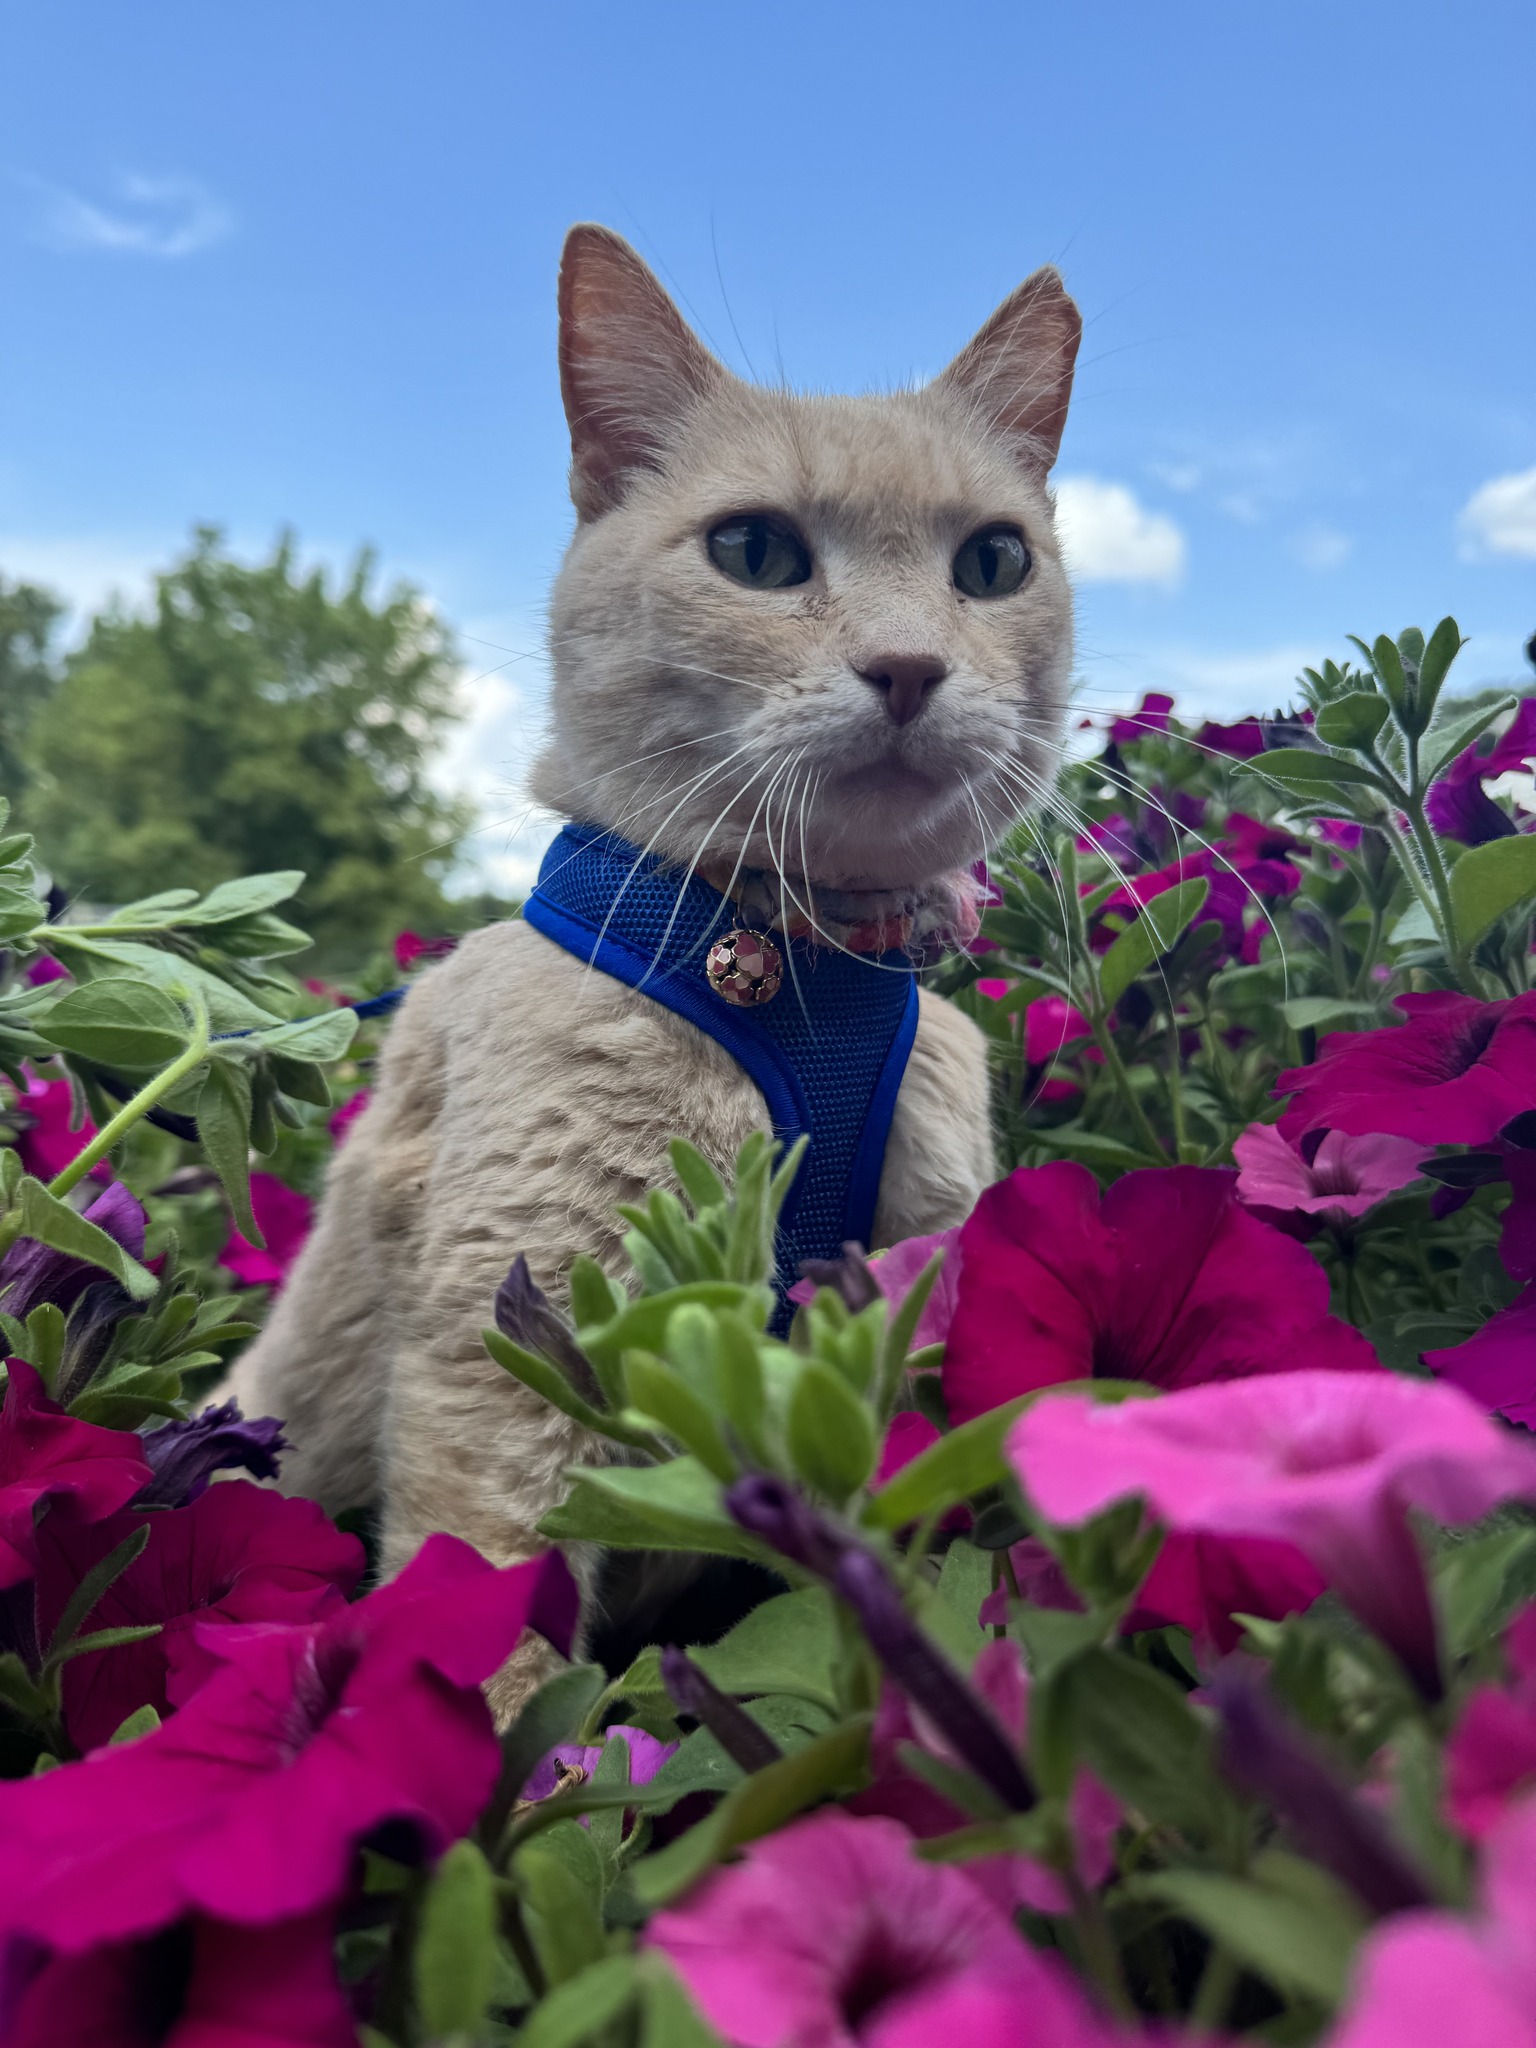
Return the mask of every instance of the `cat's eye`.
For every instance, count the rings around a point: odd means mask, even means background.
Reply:
[[[1013,526],[999,524],[982,528],[965,541],[955,556],[952,570],[954,585],[965,595],[977,598],[993,598],[1007,595],[1019,589],[1029,571],[1033,558],[1021,532]]]
[[[713,564],[734,581],[755,590],[774,590],[806,582],[811,574],[811,555],[794,529],[785,522],[766,515],[738,515],[717,524],[707,535],[707,548]]]

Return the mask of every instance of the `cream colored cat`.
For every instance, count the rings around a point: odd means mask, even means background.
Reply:
[[[1072,642],[1070,601],[1046,481],[1064,426],[1081,323],[1054,270],[1039,270],[1004,303],[943,375],[921,389],[871,397],[806,396],[742,383],[700,345],[640,258],[608,231],[583,225],[568,237],[560,279],[560,359],[578,524],[553,592],[553,729],[533,786],[543,804],[687,864],[788,871],[798,896],[845,891],[878,915],[980,857],[1054,773],[1064,723]],[[618,1268],[615,1204],[668,1177],[665,1142],[680,1132],[722,1167],[768,1114],[760,1092],[719,1044],[659,1002],[595,971],[520,920],[484,929],[418,981],[389,1033],[374,1100],[335,1159],[317,1229],[231,1387],[248,1413],[283,1416],[292,1444],[281,1483],[336,1510],[382,1495],[385,1567],[397,1570],[432,1530],[457,1532],[499,1563],[528,1556],[570,1464],[605,1452],[492,1364],[479,1341],[497,1287],[518,1252],[554,1293],[574,1253],[593,1249]],[[958,1009],[926,993],[885,1156],[874,1229],[876,1244],[957,1224],[993,1174],[983,1041]],[[538,1674],[538,1657],[527,1651],[491,1688],[504,1716]],[[773,581],[773,551],[788,548],[797,576]],[[741,580],[743,521],[759,582]],[[734,522],[735,554],[722,569],[720,531]]]

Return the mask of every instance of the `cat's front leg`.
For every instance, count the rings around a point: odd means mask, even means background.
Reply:
[[[926,990],[920,990],[918,1029],[891,1123],[872,1233],[875,1248],[954,1227],[965,1221],[982,1190],[998,1176],[991,1132],[986,1042],[977,1028],[955,1005]]]

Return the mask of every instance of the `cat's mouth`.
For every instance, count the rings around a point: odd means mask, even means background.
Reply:
[[[940,788],[940,778],[920,765],[903,758],[888,756],[878,760],[864,763],[845,771],[837,777],[838,782],[851,791],[872,795],[904,795],[910,797],[932,796]]]

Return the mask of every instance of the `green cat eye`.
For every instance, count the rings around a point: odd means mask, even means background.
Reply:
[[[994,598],[1010,594],[1019,588],[1029,571],[1033,559],[1022,534],[1016,527],[994,524],[979,530],[964,542],[955,557],[952,571],[954,584],[965,595],[977,598]]]
[[[715,566],[737,583],[756,590],[772,590],[803,583],[811,576],[811,557],[803,542],[788,523],[763,515],[741,515],[719,523],[707,536],[707,550]]]

